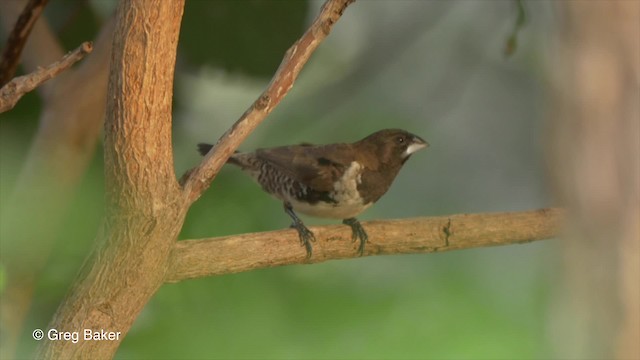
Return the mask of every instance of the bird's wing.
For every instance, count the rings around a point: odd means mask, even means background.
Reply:
[[[287,174],[304,185],[316,191],[332,191],[335,183],[349,166],[353,160],[351,144],[337,144],[318,146],[307,144],[302,145],[297,145],[258,150],[256,154],[260,159],[267,162],[279,170]]]

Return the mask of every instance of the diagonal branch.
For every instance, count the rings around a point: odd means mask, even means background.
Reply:
[[[383,255],[428,253],[488,246],[516,244],[556,237],[565,212],[561,209],[551,208],[524,212],[465,214],[437,217],[427,217],[397,220],[363,222],[370,236],[365,255]],[[313,257],[307,260],[304,248],[300,247],[297,233],[291,229],[206,239],[181,241],[176,244],[165,280],[171,283],[193,278],[234,273],[284,265],[317,263],[337,259],[354,258],[358,256],[355,245],[351,242],[351,232],[348,227],[336,225],[311,228],[316,236]]]
[[[7,111],[12,109],[22,96],[36,88],[46,81],[51,79],[70,67],[92,51],[93,47],[91,42],[85,42],[77,48],[63,57],[62,59],[44,68],[41,68],[29,74],[23,76],[17,77],[13,79],[0,89],[0,113]]]
[[[329,34],[333,26],[340,18],[348,5],[356,0],[328,0],[323,6],[320,13],[302,37],[288,49],[278,69],[267,88],[240,118],[220,139],[198,167],[190,170],[184,175],[182,181],[184,194],[189,203],[195,202],[208,187],[228,158],[242,142],[269,114],[279,103],[289,91],[303,67],[317,47]]]
[[[35,23],[39,17],[48,1],[49,0],[30,0],[27,4],[18,18],[15,25],[8,38],[0,60],[0,87],[6,85],[13,76],[19,64],[20,56],[31,31]]]

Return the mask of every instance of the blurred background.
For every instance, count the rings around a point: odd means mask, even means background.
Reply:
[[[550,71],[547,60],[559,21],[552,2],[478,1],[405,1],[358,1],[350,7],[308,63],[288,96],[239,149],[244,150],[303,142],[324,143],[355,141],[381,128],[401,128],[422,136],[432,147],[411,157],[386,195],[359,220],[386,219],[463,213],[525,210],[556,206],[545,159],[549,146]],[[558,239],[522,245],[422,255],[372,257],[307,266],[291,266],[187,281],[163,286],[140,315],[117,353],[117,358],[221,358],[362,359],[366,358],[499,359],[582,358],[602,354],[583,347],[585,337],[578,334],[558,340],[559,333],[576,319],[559,317],[557,294],[564,253]],[[177,177],[201,161],[194,144],[216,141],[263,91],[285,52],[317,15],[322,1],[205,1],[189,0],[186,4],[179,45],[174,104],[174,152]],[[89,252],[101,220],[104,202],[101,142],[76,188],[50,253],[37,278],[32,305],[18,343],[18,354],[28,356],[37,344],[30,335],[34,328],[45,328]],[[202,198],[191,208],[180,238],[191,239],[286,228],[290,223],[279,202],[267,195],[236,168],[225,168]],[[18,181],[42,111],[41,98],[33,91],[11,111],[0,115],[0,196],[3,208],[2,228],[7,226],[10,211],[5,205]],[[116,8],[113,0],[51,1],[44,16],[66,51],[96,36]],[[510,57],[505,52],[509,38],[517,35],[517,45]],[[27,252],[37,246],[36,239],[15,245]],[[0,288],[6,285],[6,270],[0,270]],[[519,17],[525,15],[524,25],[514,34]],[[333,222],[304,218],[311,225]],[[604,341],[597,349],[612,347]],[[28,219],[37,228],[39,219]]]

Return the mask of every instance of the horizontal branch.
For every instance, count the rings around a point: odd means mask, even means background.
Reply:
[[[488,246],[515,244],[556,237],[565,211],[558,209],[542,209],[523,212],[466,214],[436,217],[426,217],[397,220],[373,221],[362,223],[370,236],[364,256],[379,255],[428,253]],[[177,282],[188,279],[239,272],[285,265],[317,263],[332,260],[358,257],[357,244],[351,241],[351,230],[347,226],[334,225],[309,228],[315,233],[314,253],[308,260],[305,249],[300,244],[297,232],[291,229],[196,240],[179,241],[172,252],[170,264],[165,282]]]
[[[33,72],[23,76],[17,77],[13,79],[0,89],[0,113],[7,111],[13,108],[22,96],[36,88],[46,81],[51,79],[67,69],[80,60],[87,54],[91,52],[93,47],[91,42],[85,42],[77,48],[66,55],[60,60],[51,64],[44,68],[40,68]]]
[[[338,21],[349,4],[356,0],[327,0],[323,6],[320,13],[305,33],[287,50],[279,67],[267,88],[226,133],[222,136],[199,166],[188,171],[181,180],[186,198],[189,203],[195,202],[209,186],[221,168],[229,157],[246,138],[271,112],[280,102],[292,87],[301,70],[317,47],[329,34],[334,24]]]

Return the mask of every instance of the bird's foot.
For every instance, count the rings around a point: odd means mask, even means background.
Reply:
[[[312,248],[311,241],[315,241],[315,236],[304,224],[298,217],[294,212],[290,203],[284,201],[284,209],[286,213],[290,216],[293,221],[291,227],[296,229],[299,235],[301,243],[305,248],[307,253],[307,258],[310,258],[312,255]]]
[[[343,220],[343,224],[350,226],[352,230],[352,241],[360,240],[359,248],[358,249],[360,256],[363,256],[366,242],[368,241],[368,236],[366,232],[360,223],[356,218],[349,218]]]
[[[297,229],[301,243],[301,245],[305,247],[307,254],[307,258],[310,258],[312,255],[312,248],[311,241],[315,241],[315,237],[313,233],[301,222],[295,222],[295,221],[291,224],[291,228]]]

